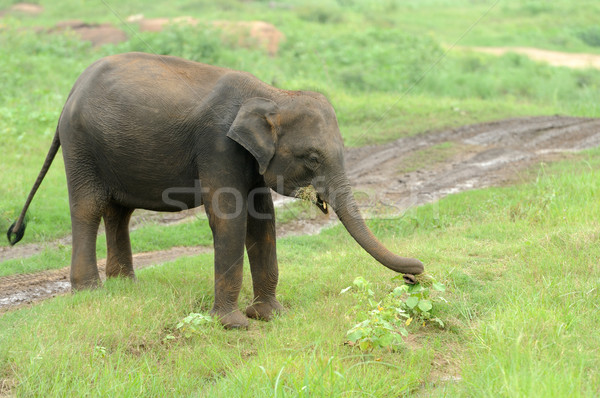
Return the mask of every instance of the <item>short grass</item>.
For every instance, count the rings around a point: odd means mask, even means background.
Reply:
[[[252,322],[249,331],[226,331],[212,325],[201,329],[201,335],[186,340],[176,329],[176,324],[190,312],[209,311],[212,300],[212,255],[203,255],[140,271],[138,284],[114,279],[98,290],[60,297],[0,316],[0,376],[3,393],[30,396],[278,396],[524,396],[533,397],[598,396],[600,381],[598,289],[600,278],[597,260],[600,255],[599,236],[600,150],[593,150],[574,160],[540,168],[536,180],[526,185],[473,191],[447,197],[438,203],[421,207],[402,218],[370,220],[371,229],[395,252],[417,255],[425,262],[428,272],[448,286],[448,304],[440,311],[448,329],[422,328],[415,324],[406,347],[394,353],[381,349],[365,355],[343,344],[345,333],[356,321],[351,296],[338,294],[359,274],[370,280],[379,294],[392,289],[391,274],[363,252],[339,226],[317,235],[279,241],[281,272],[279,296],[288,312],[269,323]],[[241,306],[252,300],[248,271],[241,296]]]

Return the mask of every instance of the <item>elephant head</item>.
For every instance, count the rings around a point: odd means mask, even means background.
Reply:
[[[389,269],[405,274],[405,280],[409,283],[415,283],[412,275],[423,273],[423,264],[418,259],[401,257],[390,252],[370,231],[361,216],[345,172],[344,161],[344,146],[333,107],[322,94],[311,92],[291,92],[283,91],[271,99],[256,97],[245,100],[230,128],[227,135],[241,145],[255,157],[259,171],[268,186],[279,193],[288,196],[295,196],[299,189],[312,184],[318,193],[315,203],[326,214],[329,204],[350,234],[369,254]]]

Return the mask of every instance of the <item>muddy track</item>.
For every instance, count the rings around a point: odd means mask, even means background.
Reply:
[[[560,158],[564,155],[600,145],[600,119],[595,119],[553,116],[518,118],[472,125],[405,138],[383,145],[348,149],[346,156],[346,167],[350,180],[365,214],[370,214],[372,210],[384,208],[387,214],[400,214],[408,208],[437,200],[449,194],[476,188],[508,184],[519,180],[519,176],[531,165]],[[0,277],[0,312],[41,300],[69,291],[68,267],[31,274]],[[204,252],[210,252],[213,248],[199,247],[177,247],[162,251],[134,254],[134,264],[137,269]],[[306,219],[300,219],[278,226],[278,237],[303,234],[316,233],[322,228],[335,222],[335,216],[327,217],[316,211]],[[0,248],[0,262],[12,258],[25,258],[41,252],[44,248],[70,244],[70,236],[54,242]],[[196,220],[198,209],[175,215],[137,211],[132,221],[134,227],[150,222],[159,222],[167,224]],[[99,265],[103,269],[104,260],[100,260]],[[281,202],[281,198],[276,196],[276,202]]]

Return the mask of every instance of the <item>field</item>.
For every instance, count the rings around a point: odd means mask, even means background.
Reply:
[[[297,202],[278,207],[280,282],[278,295],[287,312],[271,322],[252,322],[248,331],[226,331],[212,322],[194,324],[190,314],[208,314],[213,300],[212,237],[203,212],[187,214],[181,222],[169,222],[165,216],[139,212],[132,235],[133,253],[174,250],[172,261],[137,271],[138,283],[110,279],[102,289],[57,297],[0,314],[0,396],[541,396],[596,396],[600,393],[599,270],[600,246],[600,163],[595,120],[600,114],[600,71],[550,66],[513,53],[497,57],[470,50],[470,46],[526,46],[565,52],[600,54],[600,31],[594,18],[600,5],[590,1],[382,1],[375,5],[363,0],[282,2],[104,2],[84,3],[71,0],[58,3],[39,1],[44,10],[37,15],[7,10],[0,18],[0,153],[0,229],[5,231],[18,214],[46,155],[63,104],[76,77],[95,59],[118,52],[141,51],[172,55],[248,71],[281,89],[313,89],[325,93],[335,107],[348,152],[349,171],[361,194],[370,195],[369,182],[382,180],[375,191],[402,178],[411,188],[394,194],[412,194],[442,175],[447,178],[427,200],[416,200],[400,212],[364,205],[370,228],[393,252],[417,256],[446,291],[432,293],[433,313],[445,327],[414,315],[403,323],[407,333],[395,346],[361,348],[347,332],[365,319],[380,321],[392,304],[379,300],[402,284],[358,246],[340,225],[316,218],[314,211]],[[64,268],[70,261],[70,219],[62,158],[58,156],[30,208],[26,238],[13,248],[0,241],[0,279]],[[262,20],[273,24],[286,36],[274,55],[252,43],[242,46],[209,23],[220,20]],[[128,40],[95,47],[70,32],[48,33],[58,22],[74,19],[92,23],[109,23],[124,30]],[[192,16],[200,21],[199,26],[174,25],[158,33],[141,31],[126,17],[143,12],[145,18]],[[534,136],[554,135],[552,146],[512,137],[509,145],[501,138],[529,123]],[[459,180],[450,180],[445,173],[458,164],[470,171],[477,153],[480,165],[495,160],[494,166]],[[358,276],[368,279],[377,305],[373,308],[353,283]],[[319,234],[295,236],[291,232],[298,224],[328,225]],[[500,132],[485,142],[474,142],[469,130],[493,131]],[[241,306],[251,301],[250,272],[246,269]],[[393,147],[398,161],[377,164],[373,159]],[[98,258],[106,257],[104,236],[98,236]],[[358,173],[370,160],[374,173]],[[9,9],[14,2],[0,0],[0,11]],[[173,248],[190,247],[181,259]],[[482,185],[493,187],[446,195]],[[399,339],[398,327],[388,334]]]

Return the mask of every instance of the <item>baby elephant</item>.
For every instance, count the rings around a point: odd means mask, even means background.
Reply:
[[[63,108],[49,152],[21,213],[7,233],[10,243],[15,244],[23,237],[25,213],[61,145],[67,177],[73,238],[70,280],[74,290],[93,288],[100,284],[96,258],[96,239],[101,217],[105,223],[107,246],[106,277],[134,277],[128,223],[135,208],[173,212],[204,205],[214,240],[215,296],[212,312],[227,328],[248,327],[248,317],[267,320],[283,308],[276,298],[278,275],[274,213],[270,189],[287,196],[295,196],[301,188],[313,185],[316,191],[313,201],[325,214],[332,207],[348,231],[363,248],[387,268],[406,274],[406,281],[414,281],[413,275],[423,272],[423,264],[416,259],[399,257],[386,249],[372,234],[361,217],[344,170],[344,147],[333,107],[322,94],[308,91],[286,91],[268,85],[247,73],[190,61],[181,58],[140,53],[126,53],[100,59],[87,68],[76,81]],[[237,302],[242,283],[244,246],[248,252],[255,300],[246,308],[246,316],[239,310]]]

